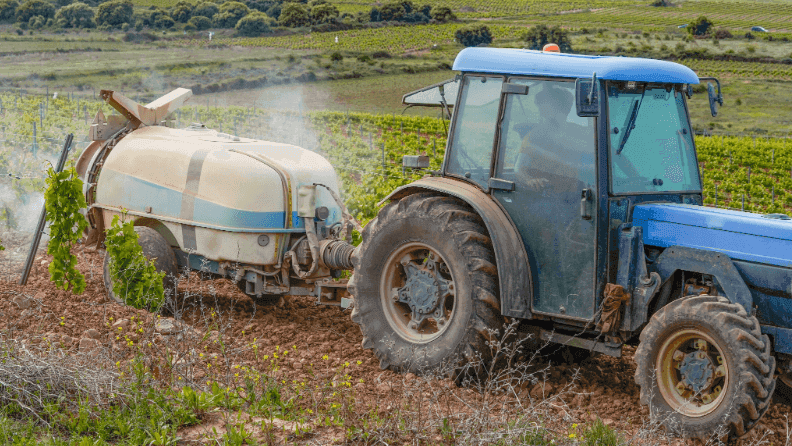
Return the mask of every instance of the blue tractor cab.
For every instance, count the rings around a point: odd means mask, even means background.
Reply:
[[[517,319],[539,339],[617,356],[625,344],[638,345],[635,358],[642,401],[672,429],[685,436],[708,437],[725,422],[732,438],[748,432],[768,409],[777,381],[790,385],[792,367],[792,222],[755,214],[703,207],[702,184],[688,108],[694,85],[707,80],[709,103],[713,116],[723,101],[718,80],[699,77],[684,65],[651,59],[591,56],[513,49],[468,48],[459,53],[452,68],[460,73],[454,79],[405,95],[404,104],[435,106],[454,111],[442,171],[395,190],[379,214],[363,231],[363,241],[355,254],[350,290],[356,299],[353,317],[364,333],[364,347],[374,349],[383,367],[418,372],[451,359],[493,361],[486,344],[494,331],[502,334],[507,318]]]

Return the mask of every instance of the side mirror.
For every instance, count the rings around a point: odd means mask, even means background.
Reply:
[[[723,99],[721,91],[721,87],[719,81],[714,78],[700,78],[701,81],[713,81],[717,84],[717,93],[714,85],[710,82],[708,82],[707,88],[708,94],[709,103],[712,117],[716,117],[718,112],[718,106],[723,106]]]
[[[581,117],[595,117],[599,116],[599,95],[597,85],[596,73],[594,73],[591,79],[577,79],[575,85],[576,96],[575,94],[577,115]]]

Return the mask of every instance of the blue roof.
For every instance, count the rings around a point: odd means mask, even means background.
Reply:
[[[676,63],[652,59],[604,56],[593,56],[518,49],[492,48],[466,48],[457,55],[453,67],[456,71],[576,78],[590,78],[595,71],[599,79],[642,82],[699,84],[699,78],[690,68]]]

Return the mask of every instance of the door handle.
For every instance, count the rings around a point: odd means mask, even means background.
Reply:
[[[592,220],[592,211],[591,207],[593,194],[591,188],[586,188],[581,191],[580,209],[580,213],[581,217],[585,220]]]

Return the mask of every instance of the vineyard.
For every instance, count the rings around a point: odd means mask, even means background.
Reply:
[[[172,116],[172,125],[182,127],[198,121],[222,132],[295,144],[324,154],[336,168],[342,183],[347,205],[361,222],[365,223],[376,215],[378,202],[394,189],[422,176],[424,172],[403,171],[401,164],[402,155],[424,154],[430,157],[432,171],[440,168],[446,144],[447,123],[439,118],[322,111],[305,114],[244,107],[191,106],[182,108]],[[76,142],[69,158],[73,161],[87,144],[85,140],[92,117],[99,108],[106,114],[112,113],[108,105],[91,99],[60,97],[55,99],[23,94],[0,95],[0,202],[0,239],[6,240],[14,233],[30,233],[42,202],[45,168],[57,157],[66,134],[74,133]],[[703,178],[706,204],[758,212],[792,212],[792,142],[785,138],[722,136],[697,136],[696,141]],[[0,253],[7,260],[18,259],[24,254],[21,249]]]

